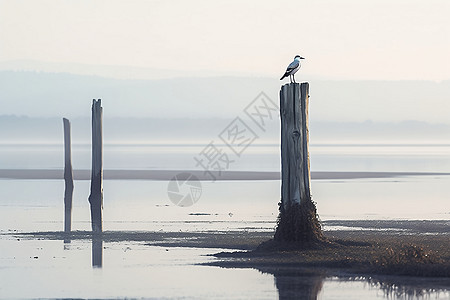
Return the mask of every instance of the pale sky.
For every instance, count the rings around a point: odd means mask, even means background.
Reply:
[[[0,64],[18,60],[30,60],[44,62],[137,67],[157,69],[179,70],[186,74],[207,76],[213,74],[268,76],[280,77],[287,65],[297,53],[307,58],[302,68],[303,75],[321,79],[442,80],[450,80],[450,1],[444,0],[419,1],[415,0],[396,1],[390,0],[363,1],[359,0],[334,1],[220,1],[204,0],[176,1],[124,1],[104,0],[74,1],[0,0]]]

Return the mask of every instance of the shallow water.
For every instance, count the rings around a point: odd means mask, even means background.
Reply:
[[[214,249],[163,247],[149,246],[139,242],[118,242],[102,243],[100,263],[93,267],[93,243],[87,240],[75,240],[67,244],[62,241],[17,239],[10,237],[0,239],[0,260],[0,297],[4,299],[19,298],[147,298],[248,299],[286,299],[308,297],[308,299],[338,299],[395,299],[402,297],[409,300],[411,295],[425,296],[429,299],[448,299],[450,291],[439,287],[443,283],[437,284],[438,288],[430,291],[430,283],[426,281],[402,287],[396,283],[395,278],[387,279],[388,284],[366,278],[340,278],[300,271],[284,273],[280,271],[274,274],[264,273],[254,269],[228,269],[194,264],[207,262],[214,259],[206,254],[222,251],[222,249]],[[427,288],[421,288],[422,283]]]
[[[66,245],[61,241],[19,240],[1,234],[0,243],[0,298],[52,298],[75,297],[114,298],[118,297],[221,298],[273,299],[279,296],[300,294],[311,288],[319,299],[382,299],[393,295],[363,279],[354,280],[322,277],[316,278],[310,285],[311,278],[262,273],[252,269],[227,269],[193,265],[213,259],[203,255],[221,251],[213,249],[167,248],[148,246],[131,242],[103,243],[102,268],[92,268],[92,242],[79,240]],[[179,207],[171,203],[167,195],[168,181],[120,180],[104,180],[104,230],[194,231],[241,230],[274,230],[280,191],[280,181],[228,181],[202,182],[202,197],[192,207]],[[318,180],[312,181],[312,193],[322,220],[343,219],[435,219],[450,220],[450,176],[412,176],[380,179]],[[311,146],[311,171],[340,171],[450,172],[450,146],[360,146]],[[0,233],[19,231],[58,231],[63,229],[63,206],[64,182],[57,180],[0,180]],[[183,147],[139,145],[105,145],[105,169],[196,169],[192,157],[202,150],[202,146]],[[62,147],[58,145],[9,145],[0,147],[0,167],[4,169],[56,169],[62,166]],[[278,147],[271,145],[250,148],[231,166],[229,170],[264,171],[279,171]],[[90,212],[88,203],[89,181],[75,181],[72,230],[90,230]],[[74,146],[74,169],[88,169],[90,164],[89,146]],[[425,294],[431,299],[449,299],[449,288]]]
[[[211,297],[236,298],[246,294],[251,298],[256,295],[251,289],[259,290],[264,289],[268,299],[276,297],[276,291],[273,286],[273,277],[264,275],[253,269],[239,270],[225,269],[203,266],[196,266],[192,264],[212,260],[206,254],[220,251],[221,249],[170,248],[154,247],[132,242],[122,243],[104,243],[102,267],[92,268],[91,263],[91,244],[86,241],[74,241],[64,245],[62,241],[30,240],[4,240],[0,241],[2,247],[0,277],[1,283],[0,292],[1,298],[69,298],[73,297],[90,298],[151,297],[157,298],[166,297],[178,298],[183,297],[207,299]]]
[[[111,230],[194,231],[217,230],[242,230],[246,229],[273,230],[276,221],[280,186],[280,181],[238,181],[202,182],[202,198],[191,207],[179,207],[170,202],[167,192],[168,181],[149,181],[111,180],[104,182],[104,230]],[[440,177],[409,177],[405,178],[317,181],[312,181],[313,200],[317,202],[318,211],[322,220],[345,219],[450,219],[450,203],[448,199],[449,175]],[[55,180],[0,180],[0,230],[14,229],[24,231],[61,230],[63,221],[63,204],[64,182]],[[90,230],[90,213],[88,200],[89,181],[76,181],[73,202],[73,230]],[[422,205],[425,198],[427,205]]]

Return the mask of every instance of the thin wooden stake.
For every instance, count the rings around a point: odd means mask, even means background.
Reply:
[[[71,137],[70,122],[67,118],[63,118],[64,136],[64,146],[65,152],[64,177],[65,183],[64,206],[65,207],[64,230],[66,232],[70,232],[71,230],[72,206],[74,185],[73,180],[73,174],[71,158]]]
[[[91,217],[92,231],[95,233],[102,233],[102,220],[103,198],[103,190],[102,183],[103,179],[102,156],[102,112],[101,101],[100,99],[96,100],[94,98],[92,106],[92,160],[91,183],[91,187],[89,199],[91,210]]]

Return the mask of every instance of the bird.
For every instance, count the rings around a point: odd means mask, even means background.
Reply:
[[[292,82],[296,83],[295,81],[294,74],[300,69],[301,65],[300,60],[306,58],[301,57],[300,55],[296,55],[294,59],[295,60],[291,62],[287,68],[285,74],[279,79],[282,80],[286,77],[289,76],[292,84]]]

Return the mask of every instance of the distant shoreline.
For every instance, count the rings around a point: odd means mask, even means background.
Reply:
[[[202,181],[212,181],[214,179],[218,181],[261,180],[280,180],[280,172],[248,171],[213,171],[209,173],[201,170],[104,170],[104,180],[143,180],[168,181],[178,175],[185,173],[193,175]],[[450,176],[450,173],[434,172],[358,172],[314,171],[311,174],[311,180],[336,180],[369,179],[392,178],[415,176]],[[0,179],[17,179],[40,180],[63,180],[63,169],[0,169]],[[74,180],[90,180],[90,170],[73,170]]]

